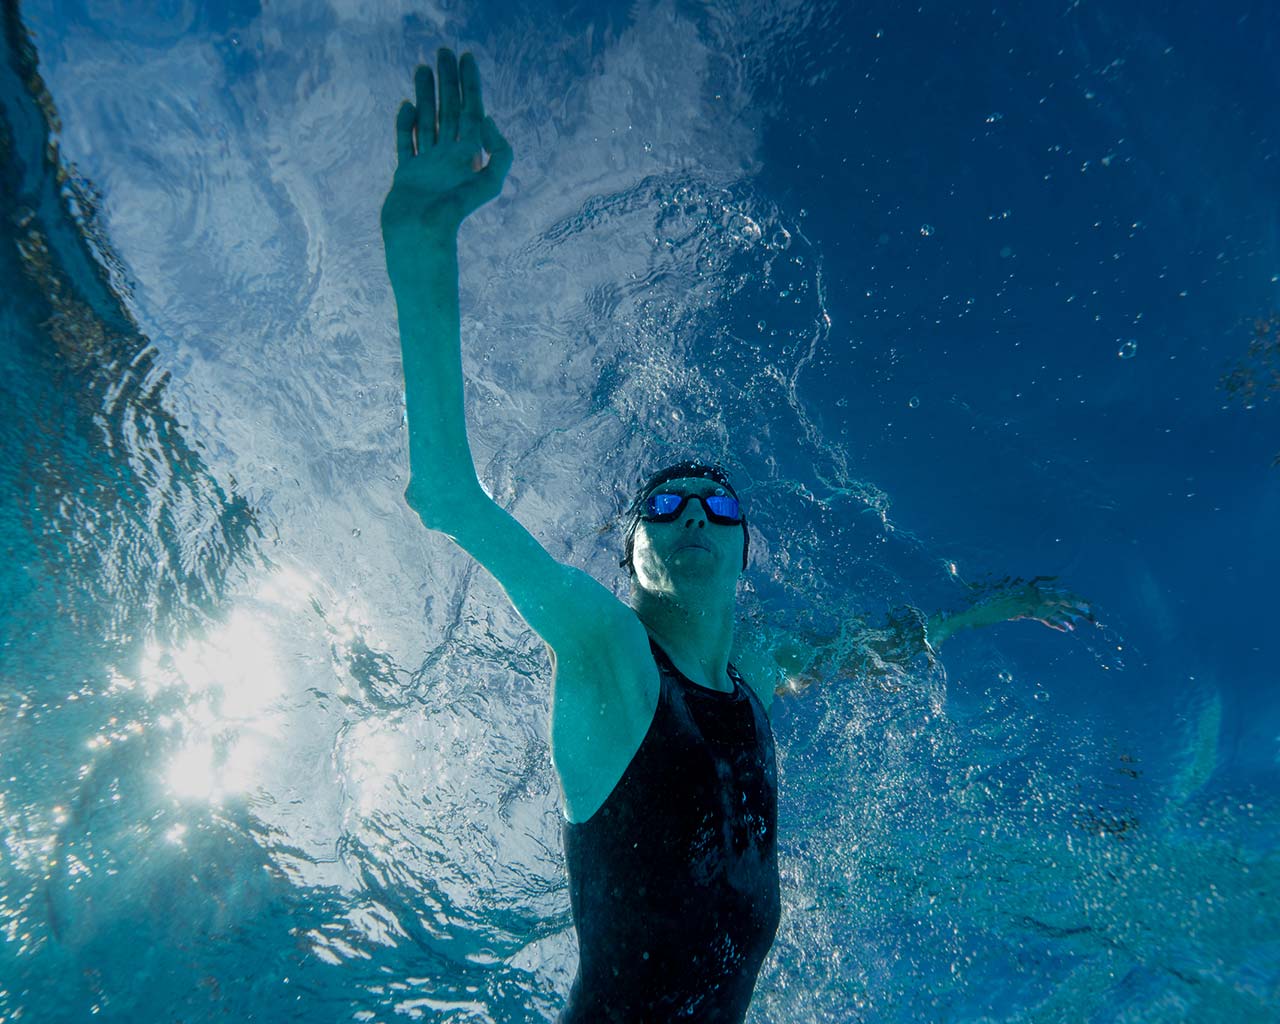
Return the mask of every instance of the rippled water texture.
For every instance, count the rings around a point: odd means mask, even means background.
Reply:
[[[392,124],[415,64],[442,42],[476,50],[490,107],[518,154],[503,197],[463,228],[461,288],[470,436],[482,481],[553,553],[624,592],[616,518],[642,470],[693,452],[731,464],[751,510],[753,562],[743,592],[744,617],[823,627],[905,603],[958,603],[964,592],[949,551],[897,512],[888,489],[854,465],[839,410],[888,381],[843,379],[839,353],[894,344],[841,329],[829,296],[834,255],[815,243],[812,216],[766,178],[760,136],[783,112],[763,85],[777,75],[818,82],[813,53],[847,26],[836,3],[643,4],[601,11],[276,1],[208,12],[183,4],[6,5],[3,82],[3,392],[0,743],[0,1021],[554,1020],[577,962],[548,741],[549,662],[492,579],[408,511],[400,349],[377,225],[394,158]],[[1088,709],[1056,710],[1061,689],[1037,676],[1059,654],[1086,692],[1132,676],[1119,626],[1080,636],[1036,635],[1043,649],[968,648],[960,661],[816,689],[777,706],[784,920],[757,990],[750,1021],[1265,1021],[1278,1011],[1277,816],[1274,798],[1215,784],[1223,745],[1224,696],[1205,680],[1176,693],[1177,727],[1155,741]],[[967,567],[973,577],[1007,571],[994,555]]]

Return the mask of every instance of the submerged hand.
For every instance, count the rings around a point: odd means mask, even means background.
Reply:
[[[382,206],[381,224],[385,247],[412,251],[440,232],[454,232],[469,214],[499,194],[512,162],[512,149],[490,118],[485,116],[478,68],[472,54],[464,53],[459,63],[450,49],[438,50],[439,107],[437,116],[436,80],[427,66],[419,66],[415,73],[416,104],[404,102],[397,113],[396,128],[398,162],[392,186]],[[490,155],[486,165],[482,153]]]
[[[996,598],[996,602],[1008,602],[1010,609],[1009,619],[1031,619],[1058,631],[1072,631],[1083,621],[1096,622],[1092,610],[1087,601],[1077,595],[1053,585],[1054,577],[1037,577]]]
[[[937,613],[929,618],[927,626],[928,644],[933,652],[948,638],[961,630],[1022,619],[1032,620],[1061,632],[1073,631],[1083,620],[1095,624],[1096,620],[1089,603],[1077,595],[1053,585],[1055,577],[1041,576],[1028,581],[1006,578],[993,586],[984,586],[987,596],[978,598],[970,607],[951,614]]]

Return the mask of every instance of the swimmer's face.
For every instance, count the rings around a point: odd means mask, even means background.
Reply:
[[[735,582],[742,569],[743,525],[714,523],[699,498],[711,495],[729,495],[729,491],[712,480],[699,477],[673,479],[660,485],[659,492],[691,496],[674,520],[667,522],[638,521],[634,539],[633,558],[637,584],[647,589],[659,591],[668,589],[678,583],[696,581],[707,584]]]

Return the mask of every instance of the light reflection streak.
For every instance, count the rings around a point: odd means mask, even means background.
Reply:
[[[368,719],[356,725],[352,732],[346,769],[349,781],[357,796],[358,813],[363,817],[368,817],[376,811],[381,798],[382,788],[388,779],[393,779],[404,766],[404,738],[396,729],[395,721]]]
[[[376,818],[418,765],[412,739],[400,717],[370,717],[358,694],[361,678],[352,647],[378,643],[362,593],[352,589],[337,590],[308,568],[283,566],[249,580],[226,600],[220,617],[171,644],[148,644],[134,673],[113,672],[109,689],[145,704],[145,709],[109,718],[86,745],[93,761],[112,756],[114,749],[147,731],[165,753],[152,770],[167,797],[183,803],[219,806],[241,795],[251,799],[255,815],[295,852],[278,856],[277,864],[296,885],[353,886],[348,867],[334,854],[334,845],[349,826],[348,814],[363,820]],[[192,835],[175,827],[164,834],[165,843],[185,848]],[[388,943],[385,924],[368,937]],[[330,700],[355,690],[357,700]]]
[[[180,728],[185,743],[164,769],[164,781],[171,793],[179,798],[219,803],[228,795],[247,792],[264,784],[260,769],[284,733],[284,699],[288,694],[279,645],[274,638],[294,619],[316,605],[316,594],[324,589],[316,575],[291,567],[280,567],[258,583],[256,589],[235,603],[226,619],[172,649],[153,644],[145,650],[137,682],[118,675],[112,686],[126,690],[138,685],[152,699],[176,687],[188,695],[180,711],[157,718],[159,728]],[[92,748],[107,746],[135,729],[128,726],[90,740]],[[344,630],[356,635],[350,623],[343,622]]]

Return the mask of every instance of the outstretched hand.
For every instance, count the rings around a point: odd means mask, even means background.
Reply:
[[[1096,621],[1089,603],[1077,595],[1054,585],[1056,577],[1038,576],[1029,581],[1017,581],[1005,592],[994,598],[993,603],[1007,602],[1010,607],[1009,619],[1025,619],[1035,621],[1056,630],[1064,632],[1073,631],[1079,623]]]
[[[441,48],[437,55],[437,76],[424,64],[415,71],[416,104],[405,101],[398,110],[396,121],[397,166],[391,189],[382,206],[381,223],[385,246],[413,250],[441,232],[456,232],[462,221],[477,208],[499,195],[513,159],[511,147],[484,111],[478,67],[471,53],[464,53],[459,63],[452,50]]]

